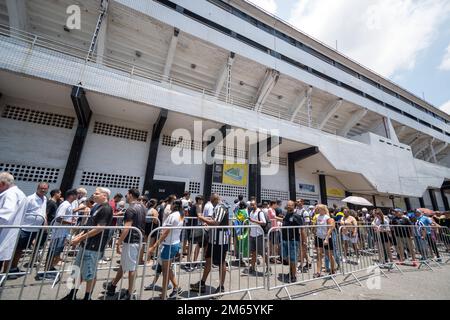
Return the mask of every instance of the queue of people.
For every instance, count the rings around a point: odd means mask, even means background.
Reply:
[[[198,194],[192,202],[190,193],[186,192],[181,196],[171,195],[164,199],[150,199],[135,189],[128,190],[124,202],[122,194],[111,195],[110,189],[98,187],[90,198],[84,188],[68,190],[63,196],[60,190],[52,189],[48,198],[49,183],[39,182],[35,193],[27,197],[14,184],[14,177],[3,171],[0,175],[0,225],[23,225],[20,229],[3,229],[0,233],[0,270],[13,280],[25,273],[18,266],[25,250],[33,248],[33,262],[38,251],[48,242],[48,251],[43,270],[37,273],[36,280],[54,280],[64,258],[62,254],[68,245],[75,254],[75,265],[80,267],[80,280],[86,283],[84,299],[91,299],[99,266],[112,260],[105,253],[109,246],[121,257],[114,279],[103,284],[107,296],[119,295],[119,299],[127,300],[132,298],[135,287],[136,273],[139,266],[146,264],[155,270],[153,281],[145,286],[145,290],[156,290],[159,277],[162,273],[161,299],[175,298],[184,291],[172,268],[177,261],[186,273],[198,270],[202,273],[200,281],[189,284],[188,290],[204,294],[213,265],[219,269],[219,284],[213,293],[220,294],[225,291],[225,280],[228,266],[227,257],[234,255],[248,276],[272,276],[272,265],[281,264],[288,266],[289,273],[281,276],[285,282],[296,283],[298,274],[315,270],[313,278],[321,278],[325,272],[333,276],[345,262],[359,264],[363,250],[374,248],[378,243],[380,260],[391,264],[395,258],[400,265],[408,259],[417,267],[417,252],[424,259],[435,258],[439,262],[440,256],[434,233],[436,228],[448,227],[449,213],[427,215],[418,209],[411,214],[396,208],[386,215],[380,208],[353,210],[347,208],[329,207],[323,204],[305,205],[305,200],[288,201],[283,208],[282,201],[274,200],[258,204],[255,198],[245,199],[240,195],[232,208],[214,192],[208,200]],[[129,280],[126,290],[117,292],[119,283],[125,274]],[[74,286],[63,299],[77,299],[78,288]],[[265,269],[261,275],[257,270],[259,258],[263,258]],[[245,225],[251,226],[246,234],[238,234]],[[68,228],[38,228],[57,224]],[[77,225],[84,227],[74,232],[70,228]],[[115,227],[121,227],[113,242]],[[360,241],[364,235],[368,241]],[[248,246],[241,240],[246,239]]]

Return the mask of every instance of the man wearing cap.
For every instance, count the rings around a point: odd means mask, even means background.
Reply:
[[[441,260],[439,252],[436,245],[435,241],[432,237],[431,232],[431,227],[440,227],[433,220],[423,214],[421,210],[417,209],[415,213],[416,217],[416,225],[415,234],[416,240],[418,244],[419,250],[422,256],[422,259],[427,259],[427,254],[426,250],[425,245],[428,244],[437,257],[437,261],[440,262]]]
[[[409,218],[405,215],[401,209],[397,208],[394,211],[394,216],[391,221],[392,229],[392,234],[395,239],[396,249],[398,253],[399,257],[400,264],[403,264],[405,259],[405,250],[410,254],[413,262],[413,266],[417,266],[414,247],[413,248],[411,227],[412,223]]]

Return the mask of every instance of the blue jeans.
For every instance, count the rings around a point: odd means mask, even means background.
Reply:
[[[296,263],[298,259],[299,243],[299,241],[292,240],[288,241],[283,240],[282,245],[282,258],[285,259],[289,256],[289,261],[292,263]]]
[[[97,265],[98,261],[102,255],[102,252],[97,251],[85,250],[80,250],[76,257],[75,265],[80,267],[80,272],[81,278],[85,281],[90,281],[96,278]]]

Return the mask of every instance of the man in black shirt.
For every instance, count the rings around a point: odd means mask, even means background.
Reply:
[[[98,260],[102,257],[108,238],[108,230],[101,228],[95,228],[97,229],[85,230],[72,239],[71,245],[76,246],[81,243],[81,248],[77,255],[75,263],[80,269],[81,282],[86,280],[86,290],[84,300],[90,300],[95,284]],[[93,196],[97,205],[95,212],[94,210],[86,223],[86,226],[110,226],[113,219],[113,211],[108,202],[110,194],[110,190],[106,188],[97,188]],[[69,294],[62,299],[64,300],[71,300],[76,299],[78,288],[72,288]]]
[[[50,194],[51,198],[47,201],[46,207],[47,221],[49,225],[55,218],[58,205],[59,201],[61,197],[61,192],[59,189],[55,189],[50,192]]]
[[[393,241],[397,251],[399,258],[399,262],[403,265],[405,258],[405,249],[411,256],[414,266],[417,266],[415,255],[415,251],[413,248],[413,244],[412,223],[409,218],[405,215],[401,209],[395,209],[393,214],[395,214],[390,223],[392,227],[391,232],[393,236]]]
[[[52,225],[51,224],[55,218],[57,209],[59,205],[59,201],[61,197],[61,191],[58,189],[53,189],[50,193],[51,199],[47,200],[46,207],[46,219],[48,225]],[[45,229],[39,245],[39,247],[41,250],[47,241],[48,237],[48,231],[46,230]]]
[[[287,206],[287,211],[284,217],[283,222],[283,227],[295,227],[293,228],[286,228],[282,229],[282,237],[283,259],[289,259],[290,272],[288,276],[290,282],[296,282],[296,274],[298,255],[299,250],[300,232],[298,227],[303,225],[303,217],[299,214],[295,212],[295,205],[294,201],[288,201]]]
[[[116,244],[117,246],[117,253],[121,255],[121,263],[115,278],[112,282],[105,284],[108,296],[113,296],[115,293],[116,287],[124,273],[128,272],[128,290],[124,295],[119,298],[122,300],[130,300],[134,287],[135,276],[138,263],[141,243],[143,234],[145,234],[145,222],[147,210],[138,200],[140,193],[137,189],[130,189],[126,196],[129,207],[125,212],[124,217],[124,226],[126,227],[121,234]],[[131,227],[137,228],[140,232],[128,229]]]

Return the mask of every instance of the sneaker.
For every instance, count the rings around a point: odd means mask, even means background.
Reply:
[[[302,273],[308,273],[309,271],[309,269],[306,265],[301,268],[299,268],[299,271]]]
[[[189,265],[181,265],[183,266],[179,267],[187,272],[191,272],[195,270],[195,268],[194,268]]]
[[[218,286],[215,291],[214,294],[222,293],[226,291],[225,290],[224,286]]]
[[[169,299],[171,298],[175,298],[183,293],[183,289],[182,289],[179,287],[176,288],[175,287],[171,293],[170,292]]]
[[[197,292],[204,293],[206,290],[205,283],[201,283],[203,282],[201,281],[198,282],[194,284],[191,284],[190,287],[192,291]]]
[[[110,281],[106,286],[106,295],[109,296],[113,296],[115,295],[116,287],[117,286],[114,286]]]
[[[442,259],[441,258],[437,258],[436,261],[438,262],[442,262]]]
[[[23,276],[26,272],[17,268],[11,268],[9,271],[9,273],[7,279],[10,280],[14,280],[18,278]],[[20,273],[18,274],[12,274],[14,273]]]
[[[61,300],[78,300],[76,294],[68,293],[67,295],[60,299]]]
[[[119,300],[131,300],[131,295],[127,289],[125,292],[120,294],[119,296]]]
[[[56,274],[52,273],[47,273],[41,272],[43,273],[39,273],[35,276],[35,280],[38,281],[54,281],[56,278]]]
[[[108,263],[109,262],[103,259],[99,260],[98,263],[100,265],[104,265]]]
[[[151,290],[156,290],[156,288],[161,288],[159,287],[154,283],[152,283],[144,287],[144,290],[148,291]]]

